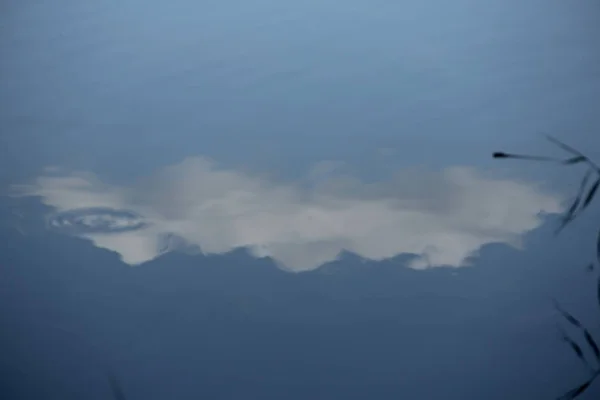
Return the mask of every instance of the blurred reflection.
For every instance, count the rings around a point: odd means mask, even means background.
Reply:
[[[445,265],[462,266],[467,257],[487,243],[498,242],[518,245],[520,235],[537,227],[542,221],[540,213],[556,213],[562,208],[559,198],[529,183],[488,176],[468,167],[453,167],[438,171],[410,169],[400,170],[388,181],[364,182],[344,172],[343,164],[328,162],[320,163],[305,175],[309,185],[277,181],[267,176],[247,171],[223,168],[203,157],[192,157],[162,169],[154,175],[129,187],[106,184],[92,173],[65,171],[52,167],[31,183],[14,187],[15,194],[22,196],[38,196],[57,211],[48,217],[48,228],[88,238],[97,246],[118,252],[127,264],[140,264],[175,248],[199,248],[205,253],[223,253],[239,247],[247,247],[257,256],[271,256],[282,268],[298,271],[312,269],[335,259],[343,249],[369,259],[381,260],[402,253],[414,253],[422,256],[410,265],[414,268]]]

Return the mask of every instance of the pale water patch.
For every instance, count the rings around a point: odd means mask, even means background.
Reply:
[[[555,213],[561,211],[561,200],[532,183],[489,176],[468,167],[452,167],[436,171],[409,169],[399,171],[388,181],[364,182],[344,173],[341,164],[321,163],[306,174],[310,180],[325,166],[336,166],[316,175],[319,184],[308,187],[291,182],[279,182],[264,176],[241,170],[220,167],[204,157],[192,157],[160,170],[154,175],[129,187],[107,184],[90,172],[48,171],[30,183],[13,187],[19,196],[39,196],[45,204],[56,209],[57,213],[50,216],[50,228],[90,239],[95,245],[118,252],[126,263],[134,265],[153,259],[168,249],[164,237],[176,237],[206,253],[224,253],[240,247],[247,247],[258,256],[270,256],[286,269],[297,271],[313,269],[336,258],[343,249],[369,259],[382,260],[404,252],[422,255],[411,266],[415,268],[444,265],[460,266],[483,245],[496,242],[518,245],[521,235],[539,226],[543,220],[541,213]]]

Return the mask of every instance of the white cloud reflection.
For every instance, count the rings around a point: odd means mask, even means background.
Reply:
[[[102,183],[95,174],[84,172],[65,172],[53,167],[30,184],[14,187],[18,194],[40,196],[44,203],[55,208],[60,218],[53,218],[53,224],[71,228],[70,232],[89,239],[97,246],[118,252],[126,263],[139,264],[157,257],[165,248],[165,238],[177,237],[201,248],[204,253],[223,253],[239,247],[248,247],[258,256],[271,256],[285,268],[297,271],[315,268],[336,258],[340,251],[347,250],[369,259],[385,259],[401,253],[415,253],[424,256],[411,267],[422,268],[428,265],[462,265],[467,257],[487,243],[500,242],[517,245],[521,234],[537,227],[542,221],[541,212],[553,213],[561,210],[561,200],[529,183],[485,176],[471,168],[453,167],[441,171],[403,170],[386,182],[364,182],[340,172],[344,167],[330,162],[319,164],[307,174],[311,187],[279,182],[261,175],[218,167],[207,158],[193,157],[166,168],[130,188]]]

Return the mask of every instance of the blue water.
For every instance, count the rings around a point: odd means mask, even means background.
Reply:
[[[593,132],[600,124],[597,106],[600,102],[598,5],[593,0],[570,2],[556,0],[508,1],[492,5],[465,0],[346,2],[321,1],[285,2],[253,0],[143,2],[134,0],[90,2],[58,1],[5,2],[0,25],[0,118],[3,167],[25,176],[38,173],[41,166],[51,164],[90,169],[111,179],[129,179],[190,155],[206,155],[228,165],[244,165],[292,176],[317,160],[344,160],[366,175],[379,174],[390,168],[417,164],[438,167],[457,164],[490,167],[489,152],[500,147],[527,151],[540,147],[540,132],[551,132],[585,147],[593,143]],[[380,158],[391,148],[396,157]]]

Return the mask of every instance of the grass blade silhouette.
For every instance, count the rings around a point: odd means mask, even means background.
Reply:
[[[582,394],[588,389],[591,384],[593,380],[593,378],[592,378],[579,386],[571,390],[558,398],[557,400],[571,400],[576,398]]]
[[[562,149],[570,153],[576,157],[584,157],[586,162],[597,172],[600,173],[600,167],[593,162],[583,154],[577,150],[570,146],[549,135],[545,134],[546,138],[553,143]]]
[[[574,326],[578,328],[583,329],[583,327],[579,320],[578,320],[573,316],[562,308],[559,304],[554,298],[553,300],[553,304],[556,310],[560,313],[561,313],[564,318],[570,323]]]
[[[592,368],[589,364],[585,356],[581,347],[578,343],[573,340],[562,328],[558,327],[561,335],[561,339],[570,346],[573,351],[583,364],[588,368],[592,370]]]
[[[584,201],[581,209],[582,211],[590,204],[594,197],[600,185],[600,176],[593,185],[589,191]]]
[[[563,164],[567,165],[571,165],[583,162],[585,162],[588,160],[587,157],[583,156],[577,156],[572,158],[571,158],[564,161]]]
[[[542,161],[555,162],[560,163],[564,165],[573,165],[589,161],[586,156],[581,155],[573,157],[566,159],[560,159],[553,157],[541,156],[518,154],[509,153],[501,152],[493,152],[493,158],[519,159],[523,160],[538,161]]]
[[[600,188],[600,167],[585,155],[574,148],[549,135],[545,135],[548,140],[566,152],[570,153],[570,157],[559,162],[564,165],[573,165],[584,163],[589,166],[581,182],[577,195],[561,219],[561,223],[555,233],[557,234],[591,204]],[[582,347],[558,326],[562,340],[566,342],[577,356],[590,370],[591,376],[587,381],[565,393],[558,400],[572,400],[583,394],[600,375],[600,348],[588,330],[573,315],[561,308],[557,301],[553,299],[554,307],[570,325],[581,331],[586,343],[585,348],[589,347],[594,355],[596,368],[592,367],[588,361]],[[511,158],[544,161],[556,161],[555,158],[512,154],[498,152],[493,154],[494,158]],[[589,272],[594,272],[596,263],[600,264],[600,229],[596,239],[596,260],[590,263],[586,268]],[[596,295],[598,304],[600,305],[600,275],[596,281]],[[594,183],[588,189],[588,183],[593,175],[595,175]]]
[[[545,136],[548,140],[556,145],[562,149],[576,156],[582,156],[584,155],[577,150],[573,148],[562,142],[550,135],[546,134]]]
[[[577,214],[577,210],[581,202],[582,197],[590,179],[594,171],[590,168],[586,172],[580,184],[576,197],[564,216],[562,218],[561,223],[555,232],[555,235],[559,233],[574,219]]]
[[[540,156],[526,155],[514,154],[502,152],[493,152],[493,158],[497,158],[518,159],[536,161],[546,161],[562,163],[567,163],[565,162],[575,159],[563,160],[551,157]]]
[[[584,336],[589,346],[592,350],[596,358],[596,362],[600,362],[600,349],[595,341],[592,336],[587,329],[584,329]]]
[[[592,350],[596,358],[596,362],[600,362],[600,349],[596,342],[590,333],[581,323],[581,322],[569,313],[560,307],[560,305],[554,299],[554,306],[563,316],[569,323],[581,330],[588,345]],[[563,334],[563,339],[569,343],[580,359],[584,360],[585,363],[588,364],[584,357],[580,346],[576,343],[561,330],[562,336]]]

